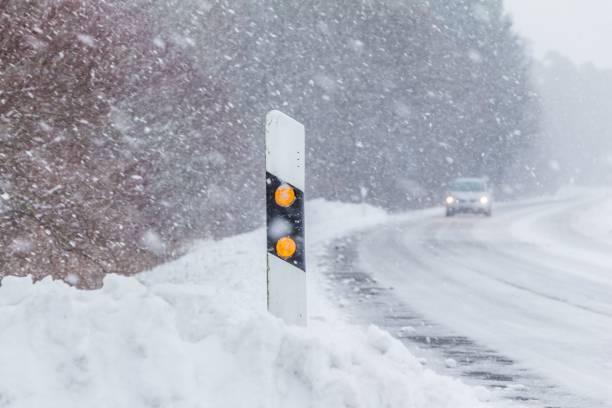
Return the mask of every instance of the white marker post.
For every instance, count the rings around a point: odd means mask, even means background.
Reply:
[[[266,186],[267,208],[267,300],[269,311],[289,324],[306,325],[307,319],[305,251],[304,197],[305,179],[305,134],[303,125],[279,111],[270,111],[266,117]]]

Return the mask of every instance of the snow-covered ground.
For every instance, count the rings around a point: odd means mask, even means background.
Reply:
[[[583,406],[608,406],[612,396],[612,195],[609,190],[573,189],[553,197],[496,206],[492,219],[474,216],[460,216],[448,219],[442,216],[442,210],[415,213],[413,219],[401,221],[370,231],[359,245],[360,267],[385,285],[393,285],[396,294],[425,316],[514,359],[562,389],[583,399]]]
[[[60,282],[47,279],[33,285],[29,279],[5,277],[0,288],[0,407],[14,408],[93,407],[267,407],[427,407],[472,408],[487,404],[489,393],[424,369],[401,343],[375,327],[357,327],[347,324],[323,295],[317,254],[336,237],[386,222],[390,217],[375,208],[314,201],[308,204],[309,274],[310,323],[308,328],[288,327],[265,311],[265,236],[262,230],[215,242],[201,242],[185,257],[134,278],[107,276],[103,290],[88,292],[75,290]]]

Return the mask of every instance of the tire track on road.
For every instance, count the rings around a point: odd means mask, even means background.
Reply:
[[[462,378],[468,383],[487,387],[496,398],[508,400],[520,406],[544,408],[568,408],[593,407],[597,405],[585,405],[583,401],[541,378],[512,359],[446,327],[425,318],[402,300],[398,298],[393,288],[384,287],[369,275],[358,267],[358,257],[357,248],[362,236],[342,239],[328,249],[326,257],[320,261],[326,271],[334,293],[341,295],[340,303],[350,316],[357,317],[362,324],[374,324],[386,330],[405,343],[428,366],[438,372]]]
[[[334,248],[330,247],[325,262],[330,265],[330,279],[336,292],[341,294],[348,313],[364,322],[377,324],[393,333],[421,356],[431,355],[427,365],[464,378],[469,382],[486,386],[512,401],[526,401],[535,406],[584,407],[601,407],[607,396],[606,346],[612,314],[604,268],[587,260],[575,258],[576,253],[554,258],[555,252],[565,255],[562,249],[574,240],[571,229],[556,224],[572,217],[573,211],[582,211],[596,200],[580,197],[572,199],[527,202],[500,206],[492,219],[460,217],[449,219],[426,212],[422,217],[398,218],[397,222],[344,240]],[[536,234],[523,241],[514,226],[519,224],[518,232],[532,231]],[[554,247],[557,228],[564,230],[558,247]],[[580,242],[585,249],[590,249],[588,243]]]

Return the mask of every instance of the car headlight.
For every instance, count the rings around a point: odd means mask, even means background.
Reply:
[[[448,196],[445,201],[446,201],[447,205],[448,203],[449,205],[454,203],[455,201],[454,197],[452,196]]]
[[[483,205],[485,205],[489,203],[489,198],[486,196],[482,196],[480,199],[480,203]]]

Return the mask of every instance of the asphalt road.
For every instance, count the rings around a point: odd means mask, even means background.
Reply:
[[[495,206],[493,218],[474,216],[443,217],[443,211],[425,211],[346,239],[329,250],[328,261],[334,264],[330,276],[337,292],[342,294],[346,310],[361,321],[381,325],[406,342],[424,362],[438,370],[462,377],[468,382],[487,386],[503,397],[535,406],[592,407],[612,407],[612,235],[606,230],[608,223],[612,232],[612,215],[603,212],[611,207],[608,192],[590,191],[569,194],[561,198],[536,200]]]

